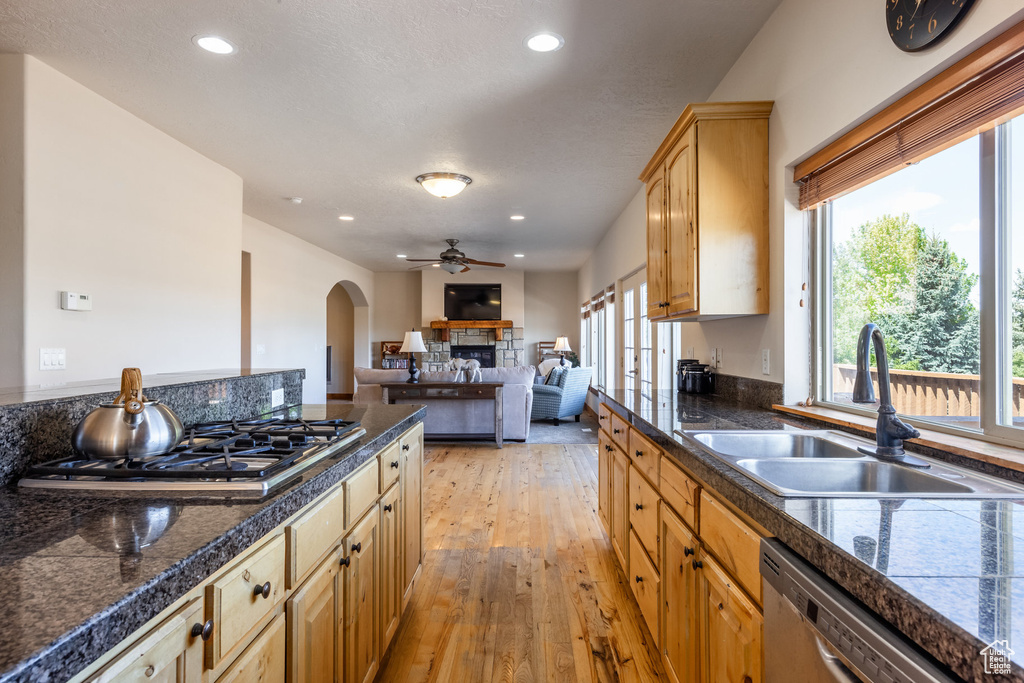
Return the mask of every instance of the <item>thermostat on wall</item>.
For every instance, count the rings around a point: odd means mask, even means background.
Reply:
[[[60,291],[60,305],[62,310],[87,311],[92,310],[92,300],[90,295],[64,291]]]

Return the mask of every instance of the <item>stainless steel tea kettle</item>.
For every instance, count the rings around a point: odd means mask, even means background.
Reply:
[[[180,441],[183,435],[183,424],[172,410],[156,401],[147,400],[143,394],[141,371],[137,368],[125,368],[122,372],[120,395],[111,403],[101,404],[86,416],[77,426],[72,437],[72,445],[76,451],[91,458],[104,459],[117,459],[157,455],[168,451]]]

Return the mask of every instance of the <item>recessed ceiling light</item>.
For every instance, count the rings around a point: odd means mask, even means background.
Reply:
[[[405,254],[397,254],[396,257],[399,258],[407,258],[407,255]]]
[[[290,202],[294,204],[301,204],[304,198],[300,197],[286,197],[285,199]]]
[[[524,258],[525,255],[523,254],[514,254],[514,257],[517,258]]]
[[[524,220],[525,217],[522,215],[514,215],[510,216],[510,220],[519,221]]]
[[[338,218],[343,221],[353,221],[354,217],[350,215],[340,215]]]
[[[551,32],[539,32],[527,37],[525,43],[528,48],[534,51],[541,52],[549,52],[556,51],[562,48],[564,44],[564,39],[561,35]]]
[[[203,49],[216,54],[225,55],[234,53],[236,50],[235,46],[223,38],[213,35],[207,35],[203,36],[196,36],[192,39],[195,44]]]
[[[441,264],[435,263],[431,265],[433,266],[431,267],[439,268]]]

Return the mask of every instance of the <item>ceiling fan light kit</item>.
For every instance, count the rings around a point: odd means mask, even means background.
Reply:
[[[425,267],[429,265],[439,267],[452,274],[469,271],[471,265],[493,267],[505,267],[505,263],[489,262],[481,261],[469,258],[460,250],[455,247],[459,243],[458,239],[446,239],[450,248],[440,253],[437,259],[420,259],[406,258],[410,262],[426,262],[422,265],[412,267],[412,269]]]
[[[426,190],[433,195],[443,199],[455,196],[471,183],[472,179],[462,174],[441,172],[432,172],[417,176],[415,180]]]

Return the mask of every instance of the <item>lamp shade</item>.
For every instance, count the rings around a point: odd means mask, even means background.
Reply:
[[[422,333],[418,331],[406,331],[402,346],[399,353],[419,353],[427,351],[422,338]]]
[[[571,350],[568,340],[567,336],[561,336],[556,338],[555,346],[553,350],[556,352],[570,352]]]

